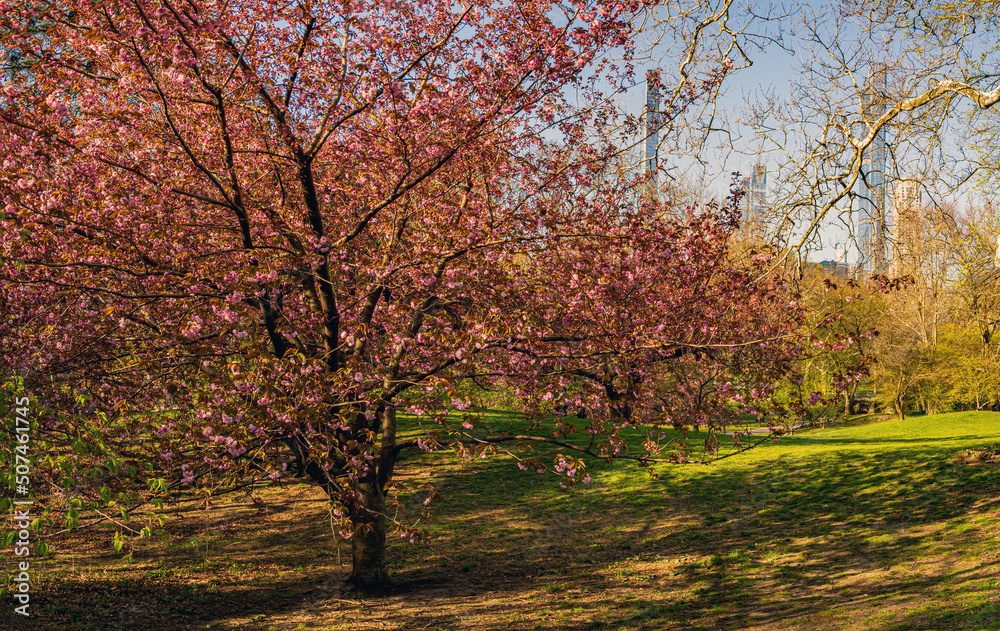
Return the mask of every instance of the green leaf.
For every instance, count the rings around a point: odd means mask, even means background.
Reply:
[[[149,478],[147,481],[147,485],[149,486],[150,490],[160,492],[167,492],[168,486],[166,479],[162,478]]]

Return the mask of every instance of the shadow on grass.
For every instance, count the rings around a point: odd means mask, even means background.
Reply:
[[[390,542],[389,555],[396,587],[391,594],[364,595],[341,591],[347,568],[332,561],[333,542],[322,505],[276,501],[264,518],[247,509],[231,518],[237,532],[221,537],[208,562],[176,548],[138,561],[152,566],[51,578],[39,587],[37,616],[29,626],[9,626],[0,613],[2,628],[63,629],[299,629],[474,629],[494,631],[535,628],[588,631],[600,629],[929,629],[998,629],[996,603],[989,600],[1000,585],[1000,570],[992,539],[1000,485],[995,467],[965,467],[951,462],[951,443],[980,439],[966,434],[948,441],[813,437],[801,434],[753,463],[665,468],[657,481],[635,464],[590,462],[594,483],[567,491],[551,476],[520,472],[511,459],[495,458],[463,465],[440,463],[435,455],[403,460],[400,477],[432,482],[445,493],[432,526],[435,547],[449,555],[448,561],[423,547]],[[826,452],[798,452],[795,446],[827,446]],[[892,446],[871,454],[868,446],[877,442]],[[186,537],[197,531],[198,525],[179,531]],[[540,449],[538,457],[551,457],[555,451]],[[415,494],[403,503],[421,503]]]
[[[592,569],[631,559],[633,566],[648,566],[648,597],[621,600],[622,584],[606,599],[589,595],[590,609],[603,612],[604,622],[546,624],[547,628],[567,629],[622,628],[697,628],[736,629],[757,625],[798,628],[938,629],[945,608],[927,610],[927,603],[949,604],[959,592],[972,599],[995,592],[1000,574],[996,562],[975,562],[976,555],[993,547],[983,528],[996,507],[1000,482],[994,469],[959,466],[937,445],[911,448],[895,446],[876,455],[833,451],[814,458],[789,458],[758,462],[752,470],[716,468],[668,471],[660,481],[641,481],[627,491],[595,500],[606,488],[601,480],[617,471],[610,466],[594,473],[596,488],[570,501],[542,476],[525,476],[508,496],[508,506],[520,507],[525,519],[543,523],[534,540],[519,540],[520,548],[538,556],[538,568],[557,567],[560,580],[594,582]],[[492,463],[480,469],[441,476],[440,488],[463,496],[505,477],[502,463]],[[995,610],[992,604],[969,604],[970,609],[954,608],[960,620],[947,628],[978,628]],[[544,507],[581,531],[565,539],[571,550],[545,535],[554,520],[541,517]],[[448,506],[449,521],[459,529],[474,522],[475,516],[461,513],[458,502]],[[866,609],[870,615],[899,616],[904,622],[871,620],[863,624],[855,619],[855,607]],[[539,582],[511,580],[505,587],[515,593]],[[875,440],[844,440],[845,444],[862,445]],[[980,436],[960,436],[953,442],[967,442]],[[697,561],[673,564],[668,561],[692,557]],[[640,477],[646,475],[635,466],[629,475]],[[904,445],[929,441],[889,440]],[[572,562],[589,556],[590,566]],[[675,523],[663,528],[664,518]]]
[[[988,442],[990,438],[985,438],[980,434],[957,435],[947,437],[930,439],[926,438],[903,438],[895,436],[883,437],[878,436],[866,437],[853,437],[823,436],[812,434],[797,434],[780,440],[803,445],[827,445],[836,444],[861,446],[868,445],[878,445],[893,449],[895,445],[918,444],[926,444],[933,441],[938,444],[947,443],[965,444],[971,441],[980,442]],[[927,448],[927,453],[937,453],[941,449]]]

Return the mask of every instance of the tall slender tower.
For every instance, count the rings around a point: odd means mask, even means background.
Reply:
[[[746,194],[746,200],[742,205],[742,218],[741,225],[744,233],[756,237],[762,237],[765,228],[764,221],[766,214],[765,203],[766,199],[767,175],[766,166],[759,162],[752,169],[751,177],[744,177],[740,183]]]
[[[660,117],[658,112],[660,103],[658,70],[648,70],[646,74],[646,102],[643,116],[644,132],[646,136],[643,162],[645,171],[649,178],[648,190],[651,194],[655,194],[657,169],[658,165],[657,151],[659,140]]]
[[[754,217],[759,221],[763,220],[765,212],[765,205],[767,185],[767,175],[766,166],[760,162],[755,165],[751,178],[749,190],[750,196],[750,210]]]
[[[895,182],[892,211],[893,217],[893,232],[892,249],[893,255],[890,267],[894,275],[915,272],[920,266],[924,248],[924,238],[925,228],[919,179],[906,179]]]
[[[888,261],[887,250],[887,236],[890,230],[886,204],[886,163],[889,150],[885,127],[877,132],[873,141],[865,151],[862,159],[860,191],[861,201],[859,205],[857,223],[859,227],[858,238],[861,255],[858,268],[868,271],[883,272],[887,270]],[[865,89],[864,102],[864,119],[870,123],[879,118],[885,113],[887,104],[886,85],[887,68],[883,65],[877,64],[872,66]]]

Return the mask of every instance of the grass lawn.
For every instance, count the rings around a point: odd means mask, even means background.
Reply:
[[[9,596],[0,614],[0,629],[249,629],[428,630],[771,629],[974,630],[1000,629],[1000,466],[956,461],[959,451],[1000,443],[1000,413],[957,413],[865,424],[801,433],[714,464],[664,467],[656,480],[632,463],[589,462],[593,482],[567,491],[559,488],[555,476],[521,472],[509,458],[498,457],[462,465],[439,454],[414,454],[399,465],[401,481],[434,483],[444,494],[431,525],[434,549],[392,540],[389,554],[396,591],[366,598],[343,589],[350,549],[332,536],[321,495],[305,484],[267,493],[263,511],[245,500],[208,511],[179,506],[168,523],[169,536],[141,544],[128,564],[111,551],[111,530],[88,530],[56,544],[55,556],[34,564],[33,617],[28,623],[13,616]],[[499,424],[508,420],[497,412],[485,420]],[[415,506],[425,495],[405,498]]]

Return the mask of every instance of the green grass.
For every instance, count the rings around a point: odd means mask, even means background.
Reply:
[[[333,538],[321,502],[287,502],[289,491],[270,491],[268,516],[258,516],[254,507],[195,512],[168,524],[175,539],[138,551],[131,567],[111,558],[89,571],[90,559],[56,555],[64,570],[40,564],[39,605],[33,628],[111,628],[133,619],[136,628],[347,629],[581,630],[740,629],[1000,630],[1000,468],[994,465],[964,465],[953,459],[957,452],[998,443],[1000,413],[958,413],[879,422],[865,417],[843,427],[799,433],[710,465],[665,465],[656,480],[634,462],[587,460],[592,483],[562,490],[555,475],[520,471],[508,455],[462,463],[444,453],[407,453],[398,468],[404,506],[420,509],[427,494],[416,487],[432,482],[445,496],[432,503],[434,519],[420,522],[433,536],[432,547],[408,545],[390,536],[389,565],[400,591],[390,598],[367,599],[337,592],[337,577],[345,574],[350,544]],[[230,523],[238,532],[217,533],[209,549],[196,554],[187,541],[213,523]],[[510,414],[489,412],[482,428],[522,431],[522,423]],[[533,456],[549,462],[558,450],[534,444]]]
[[[613,607],[624,610],[619,619],[640,620],[644,611],[658,610],[659,628],[679,627],[702,617],[707,628],[741,628],[735,606],[764,608],[775,628],[803,628],[942,629],[1000,629],[997,602],[1000,550],[996,543],[999,479],[997,467],[960,465],[953,460],[957,452],[998,442],[1000,413],[958,413],[879,422],[867,417],[852,426],[796,434],[710,465],[663,466],[656,481],[633,463],[589,461],[592,484],[561,491],[551,476],[519,472],[511,461],[500,458],[440,470],[435,482],[445,494],[434,531],[445,539],[466,528],[476,516],[500,506],[522,523],[546,524],[525,535],[500,522],[477,523],[480,533],[498,545],[481,549],[482,554],[548,543],[572,529],[588,531],[581,554],[597,560],[620,559],[604,568],[609,580],[628,585],[659,581],[664,568],[639,569],[629,556],[668,566],[680,580],[674,593],[652,600],[618,599]],[[853,614],[859,604],[869,617],[863,620]],[[556,452],[543,447],[537,454],[541,459]]]

